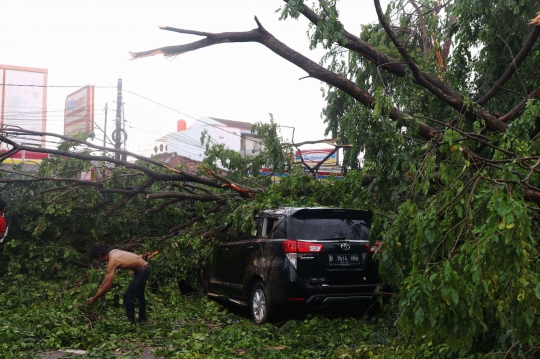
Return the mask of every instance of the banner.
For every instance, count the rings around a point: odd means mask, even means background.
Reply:
[[[316,149],[312,150],[301,150],[302,157],[305,163],[309,165],[315,165],[321,161],[333,151],[333,149]],[[336,152],[322,164],[326,165],[338,165],[338,157]],[[295,158],[295,162],[301,162],[300,155],[300,151],[296,151]]]
[[[79,133],[89,133],[94,132],[94,86],[88,85],[67,96],[66,101],[65,108],[64,131],[64,135],[68,136],[72,136]]]

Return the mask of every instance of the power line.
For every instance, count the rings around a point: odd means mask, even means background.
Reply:
[[[201,150],[205,149],[204,148],[204,147],[198,144],[192,144],[184,142],[177,138],[173,137],[169,138],[170,137],[167,137],[167,141],[177,146],[182,147],[187,146]],[[157,136],[165,137],[160,134],[160,133],[153,131],[144,130],[140,128],[131,125],[127,125],[132,129],[139,130],[145,132],[149,132],[154,134]],[[159,139],[158,139],[154,141],[154,143],[159,141]]]
[[[124,91],[140,97],[148,101],[170,110],[177,113],[190,118],[207,125],[223,131],[241,138],[243,137],[233,132],[228,131],[218,126],[211,124],[184,113],[162,104],[150,99],[138,94],[131,91],[127,90],[124,89]],[[251,139],[246,137],[245,139],[260,144],[258,145],[262,145],[262,143]]]
[[[4,116],[13,114],[14,115],[35,114],[39,115],[40,114],[47,114],[55,112],[65,112],[65,109],[59,109],[57,110],[52,110],[42,111],[44,110],[38,111],[14,111],[10,110],[9,112],[4,111]],[[30,109],[32,108],[39,109],[42,107],[30,107],[10,106],[4,106],[4,108],[21,108],[19,109],[26,108]],[[99,104],[94,104],[94,106],[101,106],[105,104],[106,103],[97,103]]]
[[[162,137],[171,134],[171,137],[177,138],[180,142],[190,143],[194,146],[196,147],[203,148],[203,146],[198,142],[194,139],[180,132],[175,132],[163,131],[166,133],[157,133],[154,129],[153,133],[157,135]],[[148,125],[152,128],[152,124],[140,119],[130,115],[126,115],[126,117],[131,118],[138,121]],[[146,130],[140,129],[142,131],[153,132],[147,129]],[[133,122],[129,121],[127,122],[131,123]],[[134,126],[129,126],[132,127]]]
[[[194,120],[215,128],[233,135],[242,138],[242,136],[237,134],[234,132],[228,131],[220,127],[206,122],[189,115],[150,99],[146,97],[131,91],[123,89],[124,92],[127,92],[142,98],[157,105],[182,115],[190,118]],[[82,88],[88,85],[79,86],[71,85],[42,85],[20,84],[0,84],[4,86],[25,87],[55,88]],[[115,86],[103,86],[91,85],[95,88],[109,88],[107,89],[118,88]],[[262,143],[246,137],[243,138],[247,140],[262,145]]]
[[[27,117],[24,115],[31,115],[48,114],[54,112],[66,111],[64,109],[60,110],[55,110],[28,112],[14,112],[4,113],[4,121],[15,122],[16,120],[19,125],[25,125],[17,121],[33,121],[36,122],[44,120],[42,117]],[[124,91],[144,99],[157,105],[202,123],[233,135],[255,143],[261,144],[261,143],[250,138],[244,137],[233,132],[227,130],[223,128],[206,122],[155,101],[131,91],[123,89]],[[180,132],[176,132],[175,135],[170,136],[173,141],[179,144],[185,144],[185,145],[202,149],[204,147],[188,136]],[[3,84],[4,86],[31,87],[72,88],[79,88],[87,86],[61,85],[36,85],[14,84]],[[94,88],[101,88],[116,89],[116,86],[98,86],[94,85]],[[49,122],[56,122],[62,121],[62,118],[56,120],[49,118],[53,116],[49,115],[46,121]],[[132,108],[155,120],[158,120],[151,116],[137,109],[132,106],[128,105]],[[144,123],[148,122],[137,119],[132,116],[128,116]],[[209,136],[210,140],[219,143],[210,136]],[[94,104],[94,107],[102,105],[102,104]],[[20,108],[35,108],[33,107],[17,107]],[[59,117],[63,117],[62,113],[57,115]],[[132,128],[139,129],[133,126],[129,126]],[[103,111],[98,110],[98,114]],[[153,134],[161,135],[156,132]],[[16,108],[16,106],[7,106]],[[26,123],[31,124],[35,123]]]
[[[79,86],[73,85],[43,85],[23,84],[4,84],[0,83],[0,86],[24,87],[30,87],[51,88],[80,88],[88,86],[88,85]],[[90,85],[96,88],[116,88],[116,86],[102,86]]]
[[[39,142],[44,142],[50,144],[60,144],[63,142],[58,141],[46,140],[42,140],[40,135],[35,135],[35,137],[20,137],[23,135],[16,135],[13,139],[20,140],[29,140]],[[185,146],[194,147],[200,149],[204,149],[203,145],[197,144],[195,145],[184,142],[176,138],[172,137],[170,142],[179,147],[187,147]],[[146,132],[150,132],[157,136],[163,136],[163,134],[155,131],[145,130],[139,128],[134,126],[129,125],[129,127]],[[182,149],[183,151],[192,155],[198,158],[198,154]],[[97,123],[95,125],[99,131],[104,132]],[[109,144],[114,145],[113,143],[109,141]],[[31,135],[24,135],[27,136],[33,136]]]
[[[15,118],[17,117],[12,115],[10,116],[6,116],[5,121],[22,127],[30,125],[35,125],[44,119],[41,117],[25,117],[21,115],[20,118]],[[194,147],[201,149],[205,149],[200,143],[188,136],[184,134],[178,133],[173,133],[170,137],[172,141],[181,144],[185,144],[189,146]],[[151,132],[157,136],[163,137],[169,132],[163,131],[164,132],[152,131],[138,128],[134,126],[129,126],[142,131]],[[63,115],[59,114],[58,118],[56,120],[50,116],[47,117],[47,122],[52,123],[56,122],[56,123],[64,121]],[[126,117],[134,119],[143,123],[151,125],[148,122],[130,115],[126,115]],[[105,112],[101,110],[97,112],[101,114]],[[99,127],[96,122],[95,123],[96,126]],[[103,130],[99,128],[100,132]]]
[[[204,149],[204,147],[199,145],[194,145],[180,141],[177,139],[173,138],[171,139],[172,141],[171,142],[175,143],[177,146],[182,147],[187,146],[194,147],[200,149]],[[143,131],[152,133],[158,136],[160,136],[160,134],[154,131],[152,131],[144,130],[134,126],[128,125],[131,128]]]
[[[127,106],[151,118],[152,119],[161,123],[164,125],[166,125],[164,122],[157,119],[130,105],[129,105],[126,103]],[[200,143],[199,143],[195,140],[189,136],[181,132],[176,132],[176,135],[177,133],[179,137],[184,137],[188,140],[193,143],[197,143],[200,147]],[[136,118],[133,116],[128,116],[130,117],[137,120],[142,122],[147,123],[146,121]],[[217,141],[215,139],[211,138],[213,141],[217,143]]]
[[[196,146],[192,145],[176,140],[173,139],[171,142],[175,142],[177,143],[176,145],[180,147],[190,146],[193,147],[200,147],[201,149],[204,147],[200,146]],[[154,131],[145,130],[138,128],[134,126],[128,125],[131,128],[143,131],[152,133],[158,136],[160,136],[160,134]],[[198,157],[198,154],[193,153],[182,149],[185,153],[188,153],[194,156]]]

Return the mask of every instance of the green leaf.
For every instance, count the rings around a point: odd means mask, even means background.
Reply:
[[[459,296],[457,292],[452,287],[450,290],[451,297],[454,304],[455,305],[457,305],[459,301]]]
[[[421,306],[416,310],[415,314],[415,318],[414,319],[415,325],[421,325],[424,320],[424,311]]]
[[[475,270],[472,274],[472,279],[474,283],[479,283],[480,279],[480,272],[479,270]]]

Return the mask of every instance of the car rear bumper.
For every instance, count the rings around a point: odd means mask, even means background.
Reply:
[[[314,304],[312,305],[321,304],[329,305],[336,304],[347,302],[368,301],[373,299],[374,295],[373,293],[369,294],[350,294],[346,293],[344,294],[339,294],[325,295],[317,294],[313,295],[306,300],[304,304]]]
[[[268,283],[269,294],[273,303],[278,304],[296,302],[294,303],[317,304],[331,304],[350,301],[360,301],[372,299],[379,284],[354,285],[348,286],[333,286],[307,287],[300,283],[296,282],[290,282],[286,283],[277,281]]]

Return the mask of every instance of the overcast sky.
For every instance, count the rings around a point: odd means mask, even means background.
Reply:
[[[51,0],[3,0],[0,27],[0,64],[48,69],[48,85],[53,86],[83,86],[89,84],[111,88],[96,88],[95,123],[103,128],[105,103],[109,107],[107,132],[110,136],[115,114],[116,86],[119,77],[123,80],[125,111],[128,135],[128,149],[136,153],[139,146],[175,130],[177,119],[186,119],[188,126],[201,116],[206,116],[253,123],[261,121],[268,122],[270,112],[278,124],[296,127],[295,141],[323,139],[325,127],[320,117],[324,102],[320,90],[322,85],[317,79],[298,80],[307,74],[258,43],[224,44],[202,49],[173,58],[158,56],[131,61],[129,51],[142,51],[164,46],[183,44],[202,39],[197,36],[181,34],[159,30],[159,25],[210,32],[248,31],[256,27],[254,16],[279,40],[315,61],[319,61],[323,54],[323,50],[309,51],[307,35],[308,23],[306,19],[279,21],[279,14],[274,12],[284,3],[279,0],[158,0],[151,1],[121,0],[108,1]],[[361,24],[375,21],[376,16],[372,0],[341,0],[339,6],[343,23],[348,31],[357,34]],[[78,88],[61,88],[49,87],[48,92],[47,131],[61,133],[63,129],[63,112],[66,96]],[[96,129],[97,138],[103,138],[103,133]],[[291,133],[284,129],[284,135]]]

